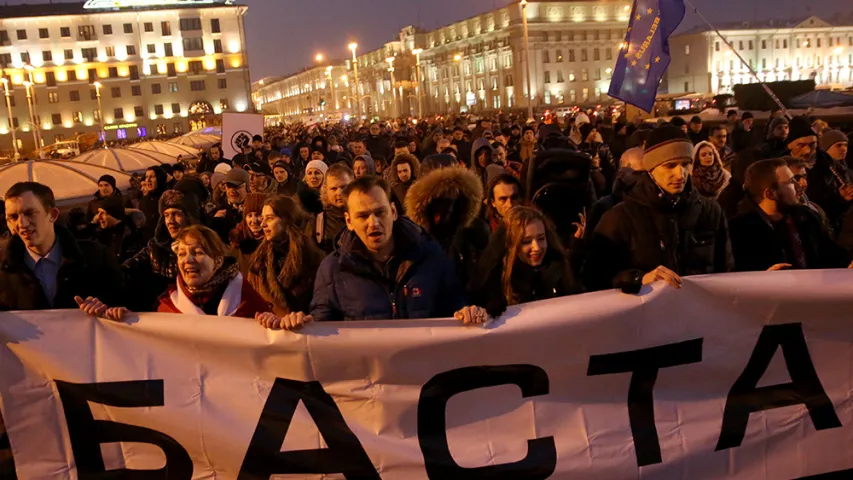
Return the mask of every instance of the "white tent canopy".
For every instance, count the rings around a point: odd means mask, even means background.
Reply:
[[[221,137],[219,136],[207,134],[196,134],[192,135],[179,137],[169,140],[169,142],[177,144],[205,150],[216,144],[221,142]]]
[[[153,152],[165,154],[176,158],[180,155],[183,159],[198,159],[201,155],[201,151],[196,148],[171,142],[159,141],[151,141],[147,142],[140,142],[127,147],[132,150],[137,150],[147,152]]]
[[[98,189],[98,179],[104,175],[112,175],[117,181],[117,188],[124,191],[130,188],[130,176],[124,172],[95,165],[58,160],[37,160],[33,161],[11,163],[0,168],[0,191],[4,194],[15,183],[28,181],[37,182],[48,186],[52,189],[57,202],[71,203],[91,197]]]
[[[71,159],[71,162],[95,165],[126,172],[141,172],[152,166],[159,166],[165,164],[173,164],[177,162],[177,157],[157,152],[123,148],[100,148],[85,153]]]
[[[222,126],[210,126],[202,129],[197,130],[187,133],[183,135],[184,137],[188,136],[201,135],[212,135],[222,137]]]

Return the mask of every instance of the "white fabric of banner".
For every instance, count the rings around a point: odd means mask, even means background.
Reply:
[[[19,479],[77,479],[100,469],[160,469],[169,461],[168,478],[191,478],[175,464],[180,449],[192,460],[192,479],[269,478],[270,474],[298,473],[280,478],[369,478],[418,480],[430,478],[675,479],[792,479],[833,472],[853,475],[853,373],[853,271],[811,271],[737,274],[687,278],[680,290],[658,284],[636,296],[610,291],[514,307],[486,328],[461,326],[453,320],[366,322],[311,324],[299,333],[266,330],[249,319],[144,313],[120,324],[69,311],[13,312],[0,314],[0,399]],[[87,405],[95,421],[87,424],[83,414],[67,419],[75,384],[147,381],[162,381],[162,406],[117,407],[91,400]],[[99,434],[99,420],[143,427],[166,435],[179,444],[168,454],[158,447]],[[316,386],[328,394],[356,442],[338,427],[320,433],[336,416],[314,396],[307,407],[297,396],[317,393]],[[103,402],[157,405],[156,394],[127,391]],[[318,460],[272,462],[272,454],[328,448]],[[273,452],[246,455],[265,441],[277,445]],[[359,462],[359,449],[365,452],[372,475]],[[278,377],[281,381],[277,404],[270,395]],[[441,454],[445,432],[449,455]],[[266,404],[269,422],[260,422]],[[317,382],[301,390],[299,382]]]

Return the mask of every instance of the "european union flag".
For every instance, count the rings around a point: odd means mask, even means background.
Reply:
[[[649,113],[653,108],[659,84],[671,61],[668,39],[682,21],[686,10],[683,0],[635,0],[625,40],[619,53],[609,91],[610,96],[636,106]]]

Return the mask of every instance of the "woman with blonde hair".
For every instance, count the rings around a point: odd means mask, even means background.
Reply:
[[[272,307],[273,314],[280,315],[309,310],[316,273],[325,255],[305,231],[310,218],[300,206],[297,200],[284,196],[277,196],[269,199],[264,203],[261,218],[261,224],[263,231],[263,241],[254,253],[250,263],[248,275],[249,282]]]
[[[570,265],[569,259],[552,224],[539,210],[524,206],[516,206],[511,209],[505,218],[505,223],[494,235],[482,257],[469,288],[475,304],[483,306],[491,316],[496,318],[502,314],[508,306],[571,295],[580,291]]]
[[[724,189],[727,187],[731,178],[731,173],[724,168],[722,160],[716,147],[708,141],[702,141],[697,144],[694,149],[694,159],[692,177],[692,183],[700,195],[711,200],[716,200]]]

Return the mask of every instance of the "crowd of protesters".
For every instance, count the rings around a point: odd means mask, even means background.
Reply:
[[[483,324],[513,305],[611,288],[633,293],[659,280],[678,288],[684,276],[739,271],[848,268],[853,258],[853,179],[847,134],[806,118],[776,115],[760,130],[749,112],[709,128],[699,117],[654,123],[615,121],[582,112],[558,122],[516,124],[510,119],[481,119],[471,126],[463,117],[364,124],[291,125],[260,132],[233,159],[224,158],[222,146],[213,146],[197,164],[149,168],[133,195],[118,191],[115,179],[105,174],[91,204],[61,219],[49,186],[20,182],[4,194],[7,231],[0,249],[0,310],[80,308],[92,315],[119,320],[131,312],[153,311],[253,318],[268,328],[296,329],[312,321],[454,317],[466,324]]]

